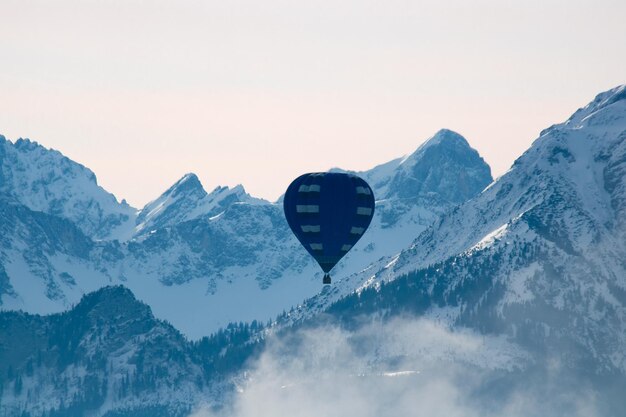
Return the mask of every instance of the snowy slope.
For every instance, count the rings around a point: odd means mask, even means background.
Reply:
[[[52,220],[45,218],[36,227],[21,214],[5,224],[4,248],[0,254],[0,264],[5,272],[0,289],[5,288],[0,298],[3,308],[45,313],[61,311],[76,303],[82,294],[110,283],[123,283],[152,307],[157,317],[166,318],[190,337],[199,337],[233,321],[267,320],[321,291],[321,275],[318,268],[292,235],[284,219],[281,203],[271,203],[251,197],[239,186],[233,188],[219,187],[210,193],[206,192],[195,175],[187,174],[161,196],[129,218],[115,233],[120,240],[111,239],[94,241],[87,232],[81,237],[80,256],[53,243],[58,237],[46,227]],[[488,166],[463,138],[448,131],[440,131],[401,164],[393,162],[386,173],[379,166],[360,175],[383,181],[374,185],[375,194],[380,196],[375,218],[369,230],[350,253],[332,272],[337,279],[366,267],[374,260],[397,253],[443,213],[458,202],[480,192],[491,180]],[[21,212],[30,213],[39,210],[18,201],[23,207]],[[69,183],[67,193],[78,194]],[[456,192],[454,184],[467,184]]]

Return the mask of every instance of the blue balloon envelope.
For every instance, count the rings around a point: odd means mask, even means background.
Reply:
[[[343,173],[308,173],[297,178],[289,186],[284,197],[284,213],[289,226],[299,241],[318,263],[325,273],[324,284],[330,284],[329,272],[363,235],[372,220],[375,207],[373,189],[362,179],[355,175]]]

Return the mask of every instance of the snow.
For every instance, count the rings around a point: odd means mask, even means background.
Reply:
[[[385,371],[382,375],[382,376],[387,377],[399,377],[415,375],[420,373],[420,371],[416,370],[408,370],[404,371],[386,372]]]
[[[0,145],[3,149],[4,156],[0,161],[0,167],[5,183],[0,184],[0,193],[13,196],[15,199],[33,210],[58,215],[73,221],[87,234],[96,238],[105,238],[117,232],[116,224],[122,223],[133,217],[135,210],[126,204],[118,202],[115,197],[99,186],[93,172],[81,165],[70,160],[57,151],[47,149],[35,142],[25,139],[19,139],[14,143],[0,139]]]
[[[484,249],[489,246],[493,244],[496,240],[501,239],[506,233],[509,224],[505,224],[490,232],[481,239],[481,240],[468,250],[468,252],[476,251]]]
[[[209,334],[232,322],[259,320],[263,322],[273,319],[285,309],[295,306],[303,299],[320,290],[320,277],[312,267],[307,269],[308,277],[299,274],[287,275],[262,291],[254,279],[254,267],[249,268],[234,268],[224,271],[225,279],[219,281],[213,293],[209,292],[205,280],[194,280],[183,284],[169,286],[166,290],[159,281],[149,277],[134,276],[125,283],[138,298],[151,306],[156,317],[166,319],[189,338],[196,339]]]
[[[518,304],[528,302],[536,298],[528,284],[530,279],[532,279],[536,274],[541,272],[541,266],[535,262],[529,266],[513,272],[509,276],[507,281],[508,283],[505,295],[502,300],[503,305],[515,303]]]

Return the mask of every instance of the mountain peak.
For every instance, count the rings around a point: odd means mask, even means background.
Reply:
[[[238,184],[232,187],[226,186],[217,186],[208,196],[209,199],[215,199],[215,201],[219,201],[219,206],[225,207],[231,203],[236,202],[240,202],[250,204],[267,204],[269,202],[261,198],[254,197],[250,195],[242,184]]]
[[[462,152],[465,150],[470,151],[474,151],[464,137],[458,133],[448,129],[443,128],[438,131],[417,148],[413,153],[407,155],[400,160],[400,165],[408,163],[414,163],[421,159],[426,151],[433,148],[446,148],[451,150],[455,148]]]
[[[252,202],[258,200],[256,199],[246,192],[246,190],[242,184],[238,184],[231,188],[230,191],[231,193],[236,195],[239,200],[247,202]]]
[[[490,168],[476,150],[472,148],[464,137],[453,131],[446,129],[441,129],[424,143],[414,152],[401,160],[387,185],[383,193],[379,193],[384,198],[395,196],[405,199],[426,196],[456,204],[466,200],[484,189],[492,180]]]
[[[134,322],[143,322],[154,319],[152,312],[149,306],[137,300],[131,290],[121,285],[115,285],[101,288],[93,292],[84,295],[74,309],[69,312],[69,314],[75,314],[84,318],[89,317],[93,320],[102,319],[110,319],[106,321],[121,323],[124,326],[129,325],[124,318],[129,319]]]
[[[225,186],[218,186],[209,193],[205,191],[197,176],[192,173],[186,174],[158,198],[145,206],[138,215],[135,228],[135,235],[160,228],[171,226],[203,216],[213,216],[222,212],[233,203],[244,202],[253,204],[258,202],[266,203],[262,200],[256,199],[248,195],[240,184],[232,188]]]
[[[599,110],[619,101],[626,100],[626,84],[624,84],[613,88],[604,92],[598,94],[591,103],[588,104],[585,108],[593,109],[595,111]]]
[[[245,193],[245,189],[244,188],[241,184],[237,184],[237,185],[231,188],[228,186],[223,186],[219,185],[212,190],[209,194],[210,195],[217,195],[223,193]]]
[[[578,125],[595,113],[608,107],[618,102],[626,99],[626,84],[624,84],[598,94],[591,102],[584,107],[577,110],[564,124],[567,125]]]
[[[443,128],[438,131],[421,146],[417,149],[420,150],[433,146],[444,145],[453,145],[464,146],[470,149],[470,146],[466,139],[463,136],[456,132],[445,128]]]
[[[242,184],[236,184],[232,189],[233,191],[238,192],[244,192],[245,194],[245,190]]]
[[[27,138],[23,138],[19,137],[15,142],[14,145],[17,149],[24,150],[31,150],[36,148],[40,146],[36,141],[31,141],[31,140]]]
[[[78,305],[88,305],[90,306],[99,305],[103,303],[108,303],[112,300],[128,302],[135,302],[137,301],[131,290],[122,285],[108,285],[110,286],[105,286],[93,292],[85,294],[80,300]]]
[[[361,173],[374,188],[377,198],[381,200],[396,197],[403,199],[411,199],[421,197],[427,197],[433,201],[457,204],[466,200],[482,191],[492,180],[490,168],[476,150],[471,147],[466,139],[458,133],[448,129],[441,129],[416,149],[413,153],[377,166],[372,169]]]
[[[196,174],[192,173],[187,173],[182,177],[167,190],[162,196],[166,196],[165,195],[174,197],[183,194],[190,194],[188,193],[196,194],[199,198],[207,194],[203,187],[199,179]]]
[[[186,180],[199,181],[199,180],[195,173],[187,173],[177,182],[180,183],[188,181]]]
[[[172,222],[182,221],[186,216],[187,212],[197,207],[199,203],[208,196],[197,176],[192,173],[187,173],[177,181],[160,196],[156,199],[146,204],[137,217],[135,231],[138,232],[144,231],[149,225],[151,230],[158,226],[163,226],[172,224]]]

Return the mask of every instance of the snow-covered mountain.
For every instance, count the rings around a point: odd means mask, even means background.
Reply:
[[[455,134],[442,130],[412,155],[361,173],[374,187],[380,200],[371,240],[335,276],[335,284],[283,315],[269,329],[257,324],[232,326],[198,342],[189,342],[123,288],[110,286],[85,296],[79,304],[65,313],[44,317],[20,312],[0,312],[0,410],[15,414],[120,416],[141,415],[185,415],[204,400],[211,406],[257,389],[251,409],[256,412],[259,400],[281,401],[288,397],[300,407],[302,391],[313,390],[312,399],[329,398],[338,405],[337,389],[346,389],[350,398],[383,397],[377,405],[386,411],[390,401],[401,403],[419,393],[418,400],[463,403],[470,408],[440,415],[620,415],[624,408],[623,392],[626,387],[626,145],[626,85],[601,94],[565,122],[546,129],[507,173],[484,189],[476,178],[489,173],[479,156]],[[2,301],[34,302],[44,303],[55,294],[32,296],[16,277],[27,277],[34,289],[44,275],[60,287],[58,300],[104,284],[115,273],[159,310],[168,300],[192,319],[198,300],[236,300],[261,294],[269,299],[290,279],[302,279],[308,261],[285,260],[282,271],[294,271],[266,281],[254,279],[259,270],[279,258],[278,253],[293,256],[280,205],[251,201],[234,190],[226,190],[239,196],[215,210],[196,216],[195,204],[181,203],[180,214],[164,216],[162,226],[148,227],[126,242],[93,240],[67,219],[31,209],[12,198],[1,199]],[[188,175],[159,199],[165,213],[192,194],[188,201],[212,201]],[[233,273],[216,279],[213,296],[200,292],[196,300],[189,288],[205,288],[212,280],[195,268]],[[377,246],[386,232],[392,238],[394,231],[400,240],[411,239],[396,255]],[[469,187],[455,190],[444,174],[450,171]],[[252,283],[256,289],[230,296],[228,290],[244,283]],[[354,275],[351,267],[365,261],[360,252],[376,260]],[[445,373],[469,392],[448,389]],[[45,269],[78,268],[61,277]],[[159,204],[150,204],[144,213],[152,212],[158,225]],[[26,272],[19,276],[15,261],[20,255]],[[79,265],[85,275],[102,281],[80,280]],[[431,215],[429,222],[413,205],[421,207]],[[236,274],[235,263],[251,261]],[[410,227],[418,232],[413,237],[400,231]],[[248,298],[250,304],[263,303],[264,297]],[[426,386],[425,391],[411,391],[417,383]],[[264,343],[276,343],[274,356]],[[259,236],[251,243],[237,236]],[[412,401],[402,415],[413,415]],[[175,190],[191,180],[190,190]],[[247,314],[260,311],[236,305]],[[410,187],[413,197],[399,197]],[[203,315],[218,309],[195,310]]]
[[[477,151],[473,150],[463,137],[457,133],[443,128],[417,149],[414,153],[360,173],[376,191],[377,200],[395,200],[401,202],[413,202],[420,199],[450,203],[461,203],[476,195],[478,190],[484,189],[486,180],[491,178],[489,166],[482,160]]]
[[[450,209],[476,195],[492,182],[490,168],[461,135],[443,128],[426,141],[413,153],[378,166],[367,171],[355,172],[367,181],[373,189],[376,197],[376,207],[375,216],[368,231],[348,255],[345,263],[340,263],[332,273],[341,277],[367,267],[374,261],[390,255],[395,255],[412,243],[416,236],[431,225]]]
[[[523,345],[542,350],[566,365],[586,367],[594,372],[626,372],[626,85],[598,95],[590,104],[574,113],[566,122],[549,127],[514,164],[510,170],[478,195],[443,216],[397,256],[383,259],[369,268],[338,283],[330,290],[306,303],[293,315],[292,320],[311,316],[341,300],[334,308],[349,316],[365,312],[396,312],[409,311],[443,320],[453,325],[469,326],[490,333],[504,334]],[[356,287],[358,293],[342,299]]]
[[[0,134],[0,196],[5,199],[11,198],[31,209],[70,220],[88,236],[95,239],[103,239],[113,237],[133,220],[135,211],[123,200],[120,204],[113,195],[107,192],[97,184],[96,177],[92,171],[64,156],[58,151],[47,149],[40,145],[27,139],[19,139],[13,144]]]
[[[152,307],[157,317],[167,319],[189,336],[200,337],[232,322],[269,319],[321,291],[321,272],[290,232],[282,212],[282,203],[272,203],[249,196],[242,187],[219,187],[207,194],[195,174],[187,174],[158,198],[139,211],[118,202],[98,186],[91,172],[53,151],[23,140],[12,143],[3,138],[6,155],[20,154],[20,163],[11,164],[14,158],[4,158],[3,162],[14,181],[37,185],[35,189],[63,210],[43,209],[39,199],[30,198],[21,187],[7,187],[2,194],[2,204],[10,214],[1,220],[3,249],[0,253],[0,301],[4,309],[23,309],[30,312],[47,313],[62,311],[78,301],[83,294],[109,284],[122,283]],[[374,260],[397,253],[446,211],[480,191],[491,182],[490,168],[460,135],[442,129],[412,154],[360,174],[370,180],[379,199],[375,218],[367,233],[333,272],[336,279],[366,267]],[[80,207],[99,207],[100,218],[123,218],[108,231],[102,224],[96,228],[81,227],[87,220],[80,216]],[[25,174],[23,167],[41,160],[53,165]],[[105,197],[110,199],[110,206],[98,205]],[[66,171],[68,178],[51,175]],[[49,188],[45,186],[47,179],[54,184]]]

